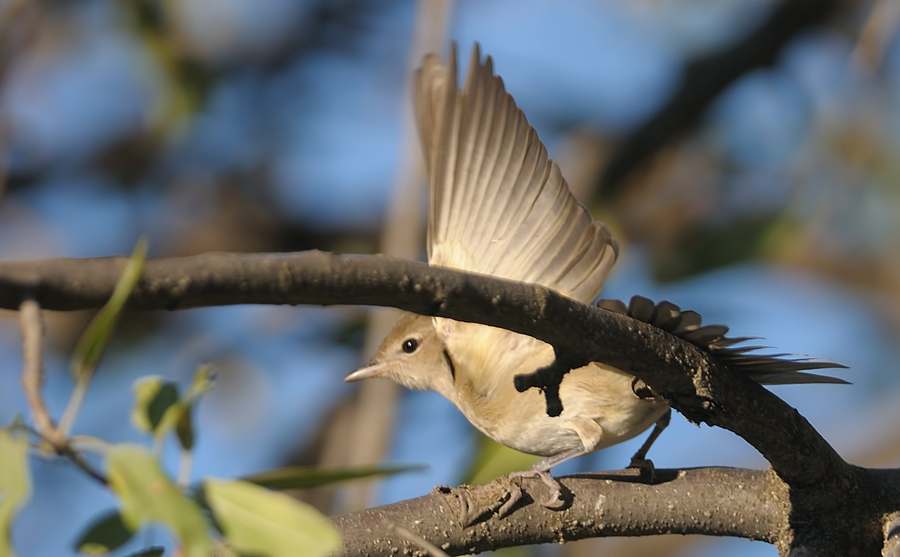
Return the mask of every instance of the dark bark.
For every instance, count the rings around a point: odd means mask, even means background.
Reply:
[[[554,511],[533,503],[526,504],[503,519],[494,515],[465,530],[459,526],[457,489],[439,488],[429,495],[334,518],[344,541],[344,555],[390,556],[421,552],[420,547],[393,531],[394,524],[406,528],[453,556],[512,546],[570,541],[592,537],[653,535],[671,533],[720,535],[775,542],[774,533],[787,529],[788,507],[783,485],[771,472],[726,468],[705,468],[682,470],[657,470],[656,483],[651,485],[616,474],[606,476],[602,473],[565,477],[560,480],[573,494],[572,505],[561,511]],[[538,480],[526,480],[522,486],[539,500],[547,488]],[[489,499],[496,485],[490,484],[470,489]]]

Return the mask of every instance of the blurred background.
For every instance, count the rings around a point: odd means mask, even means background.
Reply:
[[[242,252],[317,249],[423,258],[425,185],[408,95],[410,74],[426,51],[446,52],[455,39],[463,61],[478,40],[582,201],[614,230],[622,253],[602,296],[625,299],[638,294],[697,310],[707,322],[728,324],[735,336],[759,336],[776,350],[840,361],[852,386],[797,386],[772,389],[806,416],[852,463],[874,467],[900,467],[900,379],[895,368],[900,356],[900,41],[897,37],[900,3],[884,1],[727,0],[409,1],[333,0],[1,0],[0,5],[0,260],[127,254],[144,233],[156,258],[220,250]],[[386,382],[347,386],[341,378],[368,359],[394,315],[357,308],[247,306],[125,315],[73,431],[115,441],[144,440],[128,423],[134,379],[152,373],[187,383],[199,363],[212,362],[219,380],[198,408],[195,477],[229,477],[286,465],[426,464],[427,468],[381,481],[301,494],[330,514],[422,495],[438,484],[483,481],[532,462],[488,443],[439,395],[398,390]],[[115,505],[113,498],[66,462],[35,460],[35,495],[14,524],[14,543],[22,556],[72,555],[72,542],[92,516]],[[727,431],[691,425],[678,415],[650,453],[657,467],[766,466],[753,449]],[[777,555],[772,546],[740,540],[665,536],[656,538],[599,540],[516,550],[519,555]],[[91,313],[46,313],[46,397],[58,417],[72,388],[66,360]],[[27,412],[18,380],[21,347],[16,313],[1,312],[0,322],[0,424]],[[643,437],[558,467],[556,474],[624,467]],[[168,543],[163,532],[150,532],[130,547]]]

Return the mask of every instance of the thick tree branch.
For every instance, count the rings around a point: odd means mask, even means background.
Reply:
[[[458,526],[459,501],[456,489],[440,488],[425,496],[334,518],[344,541],[343,555],[393,556],[413,553],[421,549],[392,531],[391,524],[400,524],[454,556],[511,546],[569,541],[592,537],[653,535],[670,533],[733,536],[776,543],[776,533],[788,528],[789,505],[784,486],[771,472],[724,468],[658,470],[658,483],[650,485],[600,473],[565,477],[560,480],[574,493],[573,505],[562,511],[554,511],[533,503],[518,509],[506,518],[491,517],[466,530]],[[525,489],[539,499],[546,488],[540,480],[524,480]],[[495,485],[472,488],[489,497]]]
[[[773,543],[781,555],[814,555],[821,556],[878,555],[885,539],[888,546],[896,545],[896,512],[882,517],[880,509],[898,506],[900,470],[868,471],[861,491],[852,497],[853,504],[836,508],[832,503],[812,509],[823,501],[796,494],[772,472],[730,468],[703,468],[679,470],[657,470],[656,483],[648,484],[613,473],[593,473],[559,478],[573,494],[573,504],[564,510],[550,510],[531,501],[504,518],[493,515],[467,529],[459,526],[459,490],[443,487],[425,496],[333,518],[344,540],[342,556],[371,556],[424,555],[420,547],[392,531],[398,524],[454,556],[499,548],[542,543],[558,543],[593,537],[638,536],[665,534],[700,534],[739,537]],[[491,499],[504,490],[497,482],[469,489],[471,498]],[[523,479],[523,487],[537,499],[546,496],[542,481]],[[878,528],[883,521],[884,533]]]
[[[229,304],[355,304],[388,305],[415,312],[502,327],[546,341],[575,360],[605,362],[642,378],[689,419],[730,429],[752,444],[787,482],[816,483],[847,466],[803,417],[760,386],[726,369],[717,369],[715,362],[697,348],[661,330],[628,317],[579,303],[539,286],[377,256],[338,256],[315,251],[290,254],[243,254],[210,253],[191,257],[149,260],[128,305],[140,309],[170,309]],[[26,297],[32,297],[45,308],[67,310],[101,306],[110,295],[127,259],[123,258],[67,259],[0,263],[0,307],[14,309]],[[793,450],[801,439],[808,450],[804,452]]]

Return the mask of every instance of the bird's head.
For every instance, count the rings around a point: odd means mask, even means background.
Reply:
[[[432,317],[408,313],[399,319],[380,346],[369,364],[348,375],[344,381],[356,381],[373,377],[386,377],[406,387],[419,390],[435,390],[452,401],[453,384],[455,372],[451,358],[437,332]]]

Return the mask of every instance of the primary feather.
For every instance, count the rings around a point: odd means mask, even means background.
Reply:
[[[459,92],[456,80],[457,64],[454,48],[447,66],[435,55],[429,55],[417,74],[415,84],[416,114],[431,185],[427,247],[429,263],[540,284],[588,304],[596,298],[617,254],[617,245],[604,223],[595,221],[587,209],[573,197],[556,163],[549,159],[545,148],[493,70],[490,56],[482,63],[477,44],[473,51],[464,88]]]

